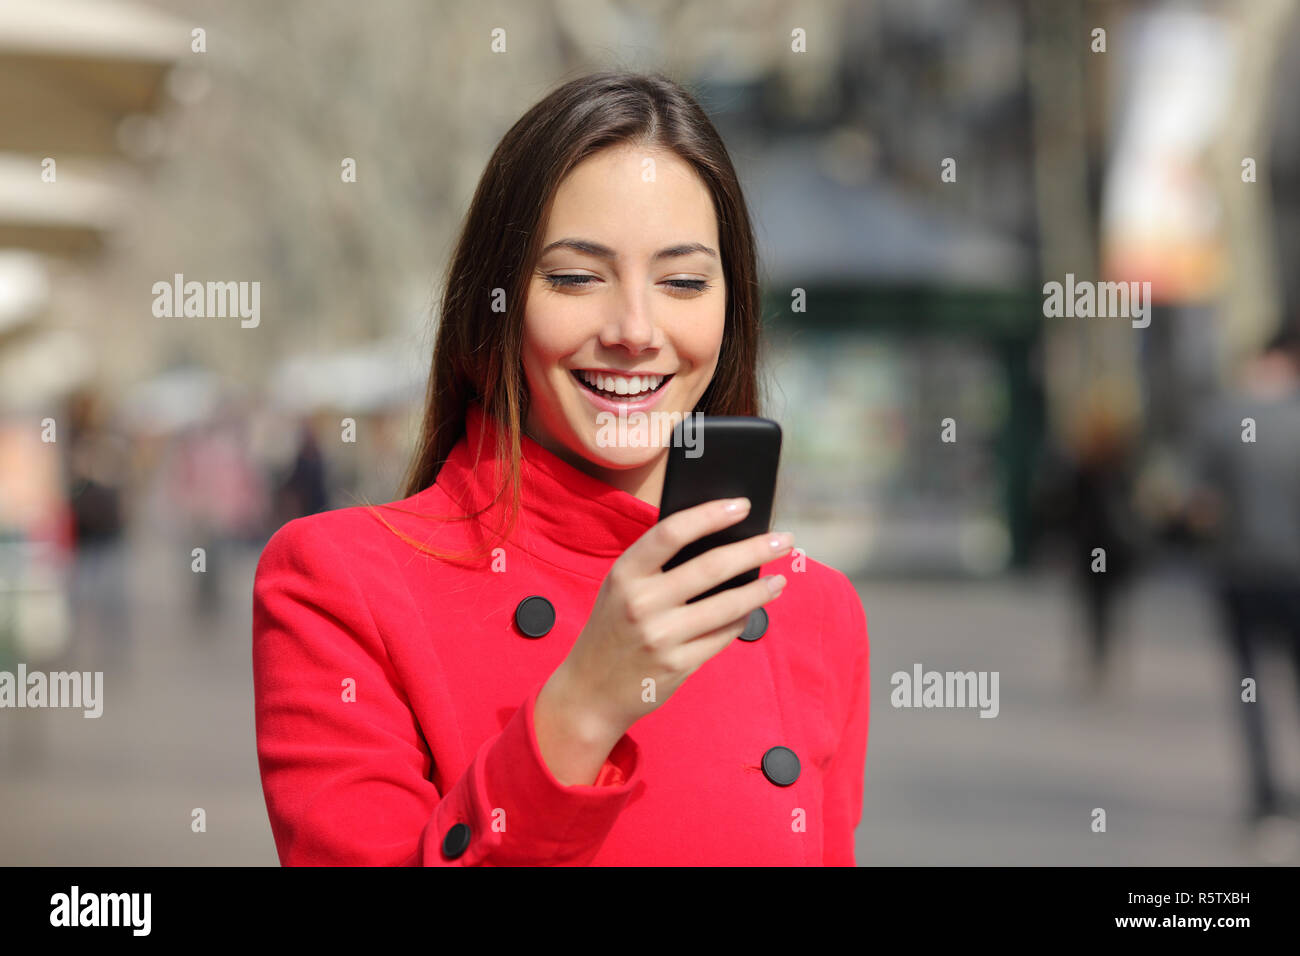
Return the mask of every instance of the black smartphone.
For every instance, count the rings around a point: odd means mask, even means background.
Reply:
[[[782,437],[780,426],[774,421],[757,417],[690,414],[674,425],[658,519],[714,499],[748,497],[752,507],[744,519],[687,545],[662,567],[665,572],[711,549],[770,531]],[[760,571],[756,567],[689,599],[688,604],[756,580]]]

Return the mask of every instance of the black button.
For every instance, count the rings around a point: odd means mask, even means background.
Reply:
[[[783,746],[774,746],[765,753],[762,759],[762,768],[765,775],[773,784],[784,787],[793,784],[798,778],[800,771],[800,764],[798,758],[792,750]]]
[[[758,607],[751,612],[743,632],[739,635],[739,639],[746,641],[756,641],[764,635],[768,625],[768,617],[764,608]]]
[[[534,595],[523,599],[517,607],[515,614],[516,625],[523,634],[531,638],[538,638],[549,632],[555,623],[556,615],[553,605],[544,597]]]
[[[456,823],[448,831],[444,838],[442,847],[444,855],[451,860],[461,856],[469,846],[471,833],[469,826],[464,823]]]

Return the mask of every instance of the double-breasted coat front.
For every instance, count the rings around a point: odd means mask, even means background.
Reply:
[[[550,773],[538,749],[532,713],[538,691],[573,646],[613,561],[658,520],[658,508],[580,471],[524,435],[519,526],[499,548],[478,562],[447,561],[422,553],[384,524],[439,551],[467,550],[481,541],[484,528],[504,526],[506,496],[472,522],[438,520],[492,502],[506,464],[495,459],[495,421],[473,403],[462,437],[429,487],[386,510],[355,506],[295,519],[278,529],[264,549],[255,574],[252,648],[258,759],[272,831],[282,864],[387,865],[854,865],[854,830],[860,817],[869,714],[867,629],[861,601],[845,574],[795,552],[760,568],[787,577],[784,593],[753,615],[745,634],[708,661],[618,741],[593,784],[564,786]],[[481,434],[483,457],[474,469],[474,447]]]

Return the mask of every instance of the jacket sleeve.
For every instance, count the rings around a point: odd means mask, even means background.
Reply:
[[[259,561],[253,587],[253,665],[257,751],[270,824],[282,865],[415,865],[438,866],[584,864],[595,855],[640,778],[639,746],[626,734],[614,747],[593,785],[564,786],[547,769],[537,744],[532,709],[544,681],[536,684],[500,732],[482,741],[462,775],[441,794],[428,777],[432,758],[352,568],[314,515],[289,522],[272,536]],[[468,844],[459,854],[454,842],[465,833],[468,826]],[[453,828],[450,854],[443,845]]]
[[[852,674],[847,697],[847,710],[837,747],[827,770],[825,788],[823,861],[826,866],[855,866],[855,831],[861,817],[869,718],[869,641],[864,610],[856,589],[845,575],[841,597],[835,604],[838,610],[832,617],[833,626],[842,628],[854,653],[851,667],[845,661],[845,672]],[[833,667],[839,662],[827,662]]]

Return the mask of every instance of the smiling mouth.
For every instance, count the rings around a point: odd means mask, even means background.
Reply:
[[[586,390],[609,401],[630,403],[643,400],[663,389],[675,375],[671,374],[660,376],[635,376],[639,380],[636,385],[640,390],[636,392],[617,392],[617,385],[628,380],[617,377],[587,372],[583,370],[571,370],[571,374],[577,383]],[[640,387],[642,382],[659,377],[659,383],[653,387]]]

